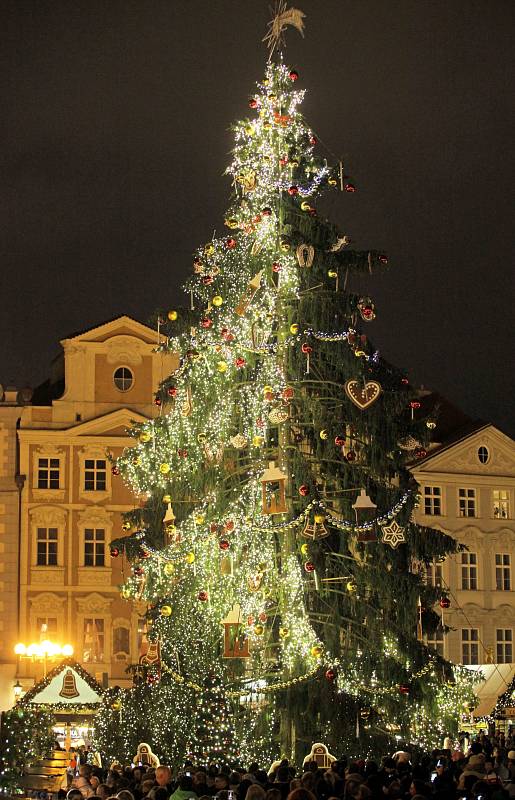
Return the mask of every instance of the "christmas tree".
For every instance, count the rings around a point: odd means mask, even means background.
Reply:
[[[224,222],[228,232],[198,248],[193,260],[193,276],[185,288],[192,302],[189,311],[168,311],[162,350],[181,354],[179,368],[163,382],[156,397],[160,415],[130,430],[135,442],[112,468],[132,486],[142,505],[125,518],[126,535],[112,543],[112,555],[128,558],[131,573],[121,590],[125,599],[145,605],[153,654],[150,663],[136,670],[139,681],[132,690],[107,695],[97,726],[98,746],[112,757],[129,758],[139,740],[147,740],[160,757],[177,762],[190,753],[200,760],[303,755],[320,739],[338,751],[366,755],[401,739],[431,747],[457,726],[462,703],[472,696],[467,672],[453,667],[424,645],[423,637],[441,623],[432,606],[447,597],[424,581],[425,565],[458,550],[454,540],[437,531],[421,528],[412,521],[418,492],[407,465],[424,454],[433,420],[419,418],[420,404],[405,375],[383,360],[367,336],[377,312],[373,300],[352,291],[353,276],[384,270],[388,260],[382,252],[352,250],[348,236],[316,209],[326,190],[349,202],[357,186],[340,163],[330,167],[299,108],[304,96],[297,72],[279,55],[268,62],[264,77],[249,100],[249,115],[235,124],[233,160],[227,171],[232,183],[232,200]],[[286,20],[302,29],[302,14],[281,7],[270,28],[271,53],[278,49]]]

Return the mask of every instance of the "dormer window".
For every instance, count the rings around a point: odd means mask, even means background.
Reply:
[[[477,455],[478,459],[481,464],[487,464],[489,460],[490,456],[488,448],[485,446],[481,446],[478,448]]]
[[[117,389],[122,392],[126,392],[130,390],[133,385],[134,381],[134,377],[132,371],[127,367],[123,366],[116,369],[113,376],[113,381]]]

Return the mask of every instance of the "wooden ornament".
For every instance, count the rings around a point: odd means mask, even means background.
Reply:
[[[352,379],[345,383],[345,391],[350,400],[362,411],[366,409],[374,403],[378,398],[382,390],[381,385],[375,381],[368,381],[364,384],[358,380]]]
[[[296,255],[298,263],[300,267],[309,268],[311,267],[313,263],[315,250],[313,246],[303,243],[297,247],[296,251]]]

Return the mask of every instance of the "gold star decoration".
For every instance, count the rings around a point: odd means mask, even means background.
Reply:
[[[382,527],[382,543],[391,545],[392,549],[396,549],[399,544],[405,542],[405,528],[399,526],[395,518],[390,524]]]

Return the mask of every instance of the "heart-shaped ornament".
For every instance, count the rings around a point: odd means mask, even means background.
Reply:
[[[350,400],[362,411],[372,405],[378,398],[382,389],[381,385],[375,381],[368,381],[364,384],[357,380],[351,379],[345,383],[345,391]]]

